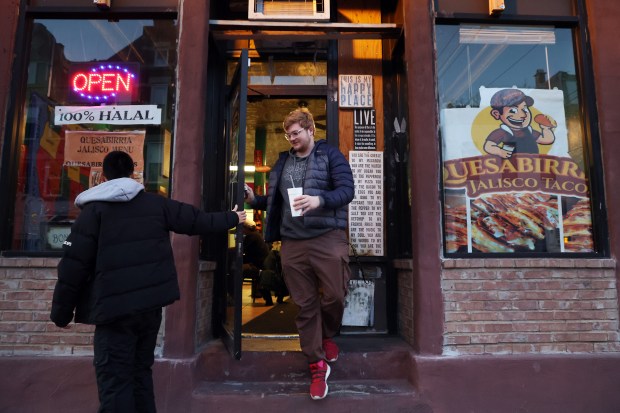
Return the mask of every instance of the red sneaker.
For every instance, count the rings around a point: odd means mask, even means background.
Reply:
[[[312,399],[316,400],[323,399],[327,395],[328,391],[328,386],[326,381],[329,376],[331,370],[329,365],[323,360],[313,363],[309,364],[311,375],[310,395]]]
[[[339,349],[337,345],[332,339],[328,338],[327,339],[323,339],[322,344],[325,355],[325,360],[329,362],[333,362],[337,360],[339,355]]]

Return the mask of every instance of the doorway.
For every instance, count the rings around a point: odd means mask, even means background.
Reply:
[[[290,145],[284,137],[283,120],[288,113],[298,108],[306,108],[312,113],[315,121],[316,139],[327,139],[328,102],[327,95],[327,61],[315,52],[311,59],[287,56],[276,57],[270,56],[265,59],[248,59],[245,49],[228,69],[228,98],[223,107],[227,108],[225,142],[226,161],[223,166],[226,171],[225,197],[230,205],[239,204],[239,189],[247,183],[259,196],[267,193],[269,174],[281,152],[289,150]],[[227,344],[235,358],[241,358],[241,351],[290,351],[299,350],[298,336],[294,321],[298,308],[287,293],[279,298],[277,291],[273,291],[272,306],[266,305],[264,288],[265,270],[245,273],[243,262],[246,235],[238,230],[230,233],[228,247],[225,279],[226,287],[219,291],[227,296],[219,301],[226,304],[221,322]],[[253,210],[249,205],[244,204],[249,220],[253,221],[257,232],[262,236],[267,215],[265,211]],[[268,244],[268,249],[277,251],[279,246]]]
[[[269,173],[276,161],[280,152],[288,151],[290,146],[284,135],[282,121],[289,112],[300,107],[308,109],[315,117],[316,139],[326,139],[326,99],[322,97],[305,96],[301,97],[275,97],[253,96],[248,99],[246,121],[247,125],[245,182],[259,195],[267,194],[267,190]],[[242,337],[247,339],[268,337],[281,339],[298,337],[294,321],[297,311],[297,307],[285,290],[281,291],[279,269],[273,275],[267,267],[259,272],[259,280],[244,275],[242,306]],[[246,204],[248,218],[256,224],[256,230],[262,235],[266,217],[263,211],[253,210]],[[270,298],[264,296],[266,288],[259,288],[272,281],[274,285],[271,290],[273,306],[266,305]],[[279,243],[268,244],[271,256],[275,261],[278,257]],[[282,302],[278,304],[278,297]]]

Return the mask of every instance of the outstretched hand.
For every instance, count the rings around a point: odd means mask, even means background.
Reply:
[[[245,210],[238,211],[238,205],[235,205],[232,211],[237,213],[238,218],[239,222],[238,223],[240,224],[246,221],[247,217]]]
[[[244,186],[244,197],[245,202],[250,203],[251,203],[254,201],[255,197],[254,193],[251,187],[249,187],[246,183]]]

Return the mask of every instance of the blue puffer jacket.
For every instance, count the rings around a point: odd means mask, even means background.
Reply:
[[[326,140],[320,140],[315,142],[314,148],[309,156],[303,184],[303,194],[321,196],[321,207],[303,214],[304,225],[309,228],[322,228],[347,229],[348,205],[353,199],[355,194],[354,182],[350,166],[343,154],[337,149],[327,144]],[[268,192],[266,196],[256,196],[252,205],[255,209],[268,210],[268,215],[265,228],[265,241],[270,242],[281,240],[280,227],[283,201],[281,193],[278,189],[284,165],[289,155],[289,151],[281,153],[273,169],[270,173]]]

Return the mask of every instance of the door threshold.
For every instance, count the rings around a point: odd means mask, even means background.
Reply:
[[[299,340],[299,334],[279,334],[259,333],[242,333],[242,339],[251,339],[262,338],[275,340],[286,339],[294,339]]]
[[[296,352],[300,352],[301,350],[298,336],[264,335],[253,335],[248,337],[244,335],[242,341],[242,352],[284,352],[289,351]]]

